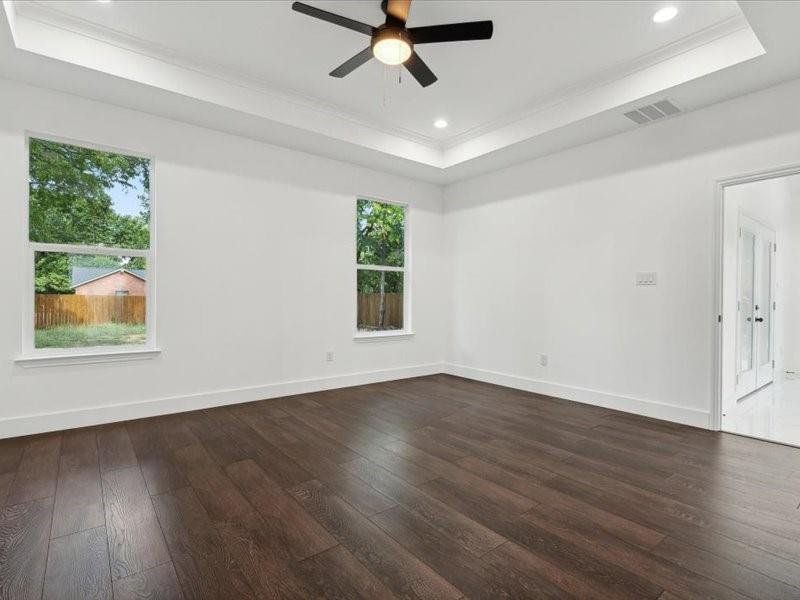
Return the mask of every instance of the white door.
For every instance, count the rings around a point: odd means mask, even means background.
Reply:
[[[747,216],[740,215],[738,250],[738,276],[737,297],[736,397],[740,398],[773,381],[774,373],[774,329],[775,251],[775,232]]]

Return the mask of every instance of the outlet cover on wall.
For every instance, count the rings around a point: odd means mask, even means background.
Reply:
[[[636,272],[636,286],[655,286],[657,281],[657,276],[656,272]]]
[[[539,354],[539,365],[544,367],[548,365],[548,355],[546,354]]]
[[[327,351],[326,354],[326,362],[333,362],[334,360],[334,352],[332,351]]]

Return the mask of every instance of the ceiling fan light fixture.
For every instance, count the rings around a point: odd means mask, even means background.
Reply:
[[[391,28],[388,28],[376,33],[372,41],[372,52],[376,59],[385,64],[390,65],[398,65],[407,61],[410,57],[412,53],[412,45],[405,31]]]

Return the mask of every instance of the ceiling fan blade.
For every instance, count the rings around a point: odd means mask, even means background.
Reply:
[[[339,15],[299,2],[292,3],[292,9],[303,14],[335,24],[370,36],[374,34],[375,28],[370,25]]]
[[[419,82],[422,87],[426,87],[437,81],[437,77],[420,57],[417,53],[412,51],[410,58],[404,63],[405,66],[414,78]]]
[[[493,25],[492,21],[476,21],[470,22],[438,25],[409,28],[407,31],[413,43],[417,44],[475,40],[490,39],[493,33]]]
[[[394,24],[406,25],[405,24],[408,18],[411,2],[411,0],[385,0],[385,6],[381,6],[387,16],[387,20],[392,19],[399,23]]]
[[[363,50],[349,59],[341,65],[332,71],[331,71],[329,75],[335,77],[340,78],[344,77],[360,66],[365,63],[373,57],[372,48],[368,47]]]

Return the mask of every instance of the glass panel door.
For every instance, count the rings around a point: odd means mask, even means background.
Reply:
[[[756,386],[760,387],[774,380],[774,314],[775,276],[775,233],[763,227],[757,238],[756,288],[755,332],[757,365]]]
[[[738,275],[736,371],[736,397],[741,398],[774,380],[773,303],[775,292],[775,232],[752,218],[740,214],[740,229],[738,251]]]
[[[770,330],[772,325],[771,312],[772,299],[771,294],[771,269],[772,257],[771,244],[763,239],[760,244],[758,290],[757,296],[758,302],[755,307],[755,326],[758,332],[756,336],[757,342],[757,349],[758,365],[763,366],[771,363],[772,359]]]
[[[742,379],[742,375],[752,370],[754,350],[753,345],[754,332],[753,323],[754,314],[755,254],[755,233],[742,229],[739,239],[739,284],[738,317],[737,354],[737,367],[738,379]]]

